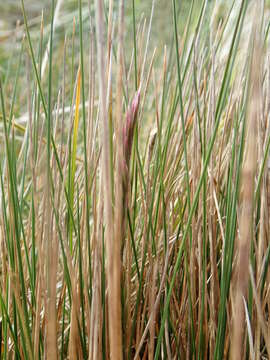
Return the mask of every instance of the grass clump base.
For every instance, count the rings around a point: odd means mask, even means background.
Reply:
[[[210,20],[208,1],[203,2],[194,22],[194,1],[191,2],[183,33],[179,33],[179,22],[183,20],[176,1],[171,1],[171,18],[166,20],[173,36],[160,54],[150,41],[157,3],[153,0],[150,17],[139,18],[133,0],[131,28],[126,20],[124,0],[84,4],[79,0],[71,32],[61,39],[57,35],[62,3],[51,1],[50,31],[45,34],[43,16],[39,35],[33,40],[23,0],[21,0],[25,34],[16,63],[16,72],[7,71],[0,79],[0,110],[2,147],[0,169],[1,194],[0,231],[0,325],[0,358],[31,359],[184,359],[268,358],[270,354],[268,327],[269,297],[269,183],[268,156],[270,143],[269,120],[270,74],[267,54],[269,26],[268,12],[263,1],[235,1],[222,17]],[[132,32],[132,39],[124,36]]]

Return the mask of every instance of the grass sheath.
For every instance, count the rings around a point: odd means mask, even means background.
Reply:
[[[250,254],[253,235],[254,202],[255,186],[255,178],[257,170],[258,125],[260,122],[260,114],[261,92],[260,84],[261,72],[261,44],[259,36],[259,24],[256,16],[253,26],[253,33],[252,44],[254,49],[251,53],[250,90],[249,104],[247,112],[246,147],[246,151],[244,157],[242,172],[241,197],[241,211],[239,228],[239,232],[236,239],[236,253],[235,278],[232,285],[234,294],[233,297],[233,305],[232,310],[234,315],[233,319],[232,342],[231,359],[241,358],[243,355],[244,342],[245,316],[244,303],[247,298],[249,283],[249,273],[247,270],[250,266],[251,257]]]

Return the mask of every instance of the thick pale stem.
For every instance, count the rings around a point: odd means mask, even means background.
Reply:
[[[252,226],[254,217],[253,212],[255,188],[255,180],[257,164],[257,143],[258,125],[260,113],[261,96],[260,85],[260,72],[261,66],[259,53],[261,48],[257,33],[254,37],[254,46],[253,59],[251,71],[251,90],[250,103],[247,120],[247,128],[246,151],[242,172],[242,204],[239,233],[237,240],[236,247],[237,260],[236,265],[236,280],[233,292],[233,330],[231,354],[231,359],[241,359],[243,355],[244,345],[245,314],[244,301],[247,296],[249,280],[250,250],[252,239]],[[258,30],[258,25],[254,31]]]
[[[112,201],[112,185],[113,181],[110,169],[109,127],[107,110],[106,109],[106,102],[105,63],[105,49],[104,12],[102,0],[96,0],[96,25],[97,47],[98,76],[99,84],[100,123],[100,144],[102,147],[102,175],[101,183],[103,187],[104,199],[104,214],[105,236],[105,240],[107,251],[107,265],[108,297],[109,329],[110,359],[122,360],[122,335],[121,312],[120,283],[120,270],[121,272],[119,239],[115,239],[114,234],[114,227]]]

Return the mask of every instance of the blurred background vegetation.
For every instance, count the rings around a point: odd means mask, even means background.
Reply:
[[[2,70],[8,59],[11,53],[6,51],[7,47],[11,46],[13,51],[16,51],[14,40],[20,45],[20,41],[23,33],[23,29],[21,25],[23,21],[21,9],[21,1],[17,0],[0,1],[0,4],[0,39],[0,63]],[[156,3],[152,29],[152,47],[162,48],[165,44],[169,44],[172,38],[173,31],[172,22],[167,20],[172,18],[172,11],[171,2],[167,0],[156,0]],[[38,39],[42,11],[44,12],[45,34],[48,34],[48,28],[46,29],[50,19],[50,8],[51,0],[24,0],[25,6],[31,27],[32,33],[32,37]],[[61,11],[61,15],[57,27],[56,36],[56,40],[63,40],[65,34],[71,34],[73,26],[73,18],[78,19],[77,0],[66,0],[62,2]],[[150,18],[152,1],[148,0],[135,0],[136,14],[137,24],[142,18]],[[126,46],[132,48],[132,0],[126,1]],[[189,12],[192,1],[188,0],[183,0],[180,5],[179,10],[181,13],[179,17],[179,27],[180,34],[183,32]],[[195,23],[202,4],[201,0],[194,0],[194,7],[193,17],[192,21]],[[88,37],[87,28],[89,23],[88,18],[88,1],[83,1],[84,7],[85,33]],[[209,0],[209,13],[215,2],[214,0]],[[91,1],[91,11],[93,11],[94,1]],[[107,6],[107,1],[104,2]],[[114,5],[117,6],[117,1]]]
[[[12,91],[12,84],[14,80],[18,63],[18,56],[23,43],[24,27],[21,6],[21,0],[0,1],[0,74],[4,82],[6,93],[11,95]],[[60,0],[61,4],[60,15],[57,21],[54,39],[54,77],[55,81],[60,81],[59,72],[62,66],[64,39],[66,35],[70,49],[73,29],[73,20],[75,20],[75,37],[77,37],[79,31],[78,24],[78,0]],[[153,20],[151,32],[150,53],[156,48],[156,63],[162,63],[163,51],[165,44],[169,52],[173,41],[172,0],[156,0]],[[31,33],[31,37],[35,48],[36,56],[38,56],[38,52],[40,36],[40,27],[42,11],[44,15],[44,44],[48,42],[50,17],[51,0],[24,0],[26,10]],[[209,40],[209,27],[214,13],[218,23],[221,18],[225,18],[229,10],[232,0],[209,0],[201,35],[207,43]],[[126,29],[125,34],[125,51],[127,59],[131,59],[131,52],[133,47],[132,10],[132,0],[125,1],[125,25]],[[148,25],[151,12],[152,4],[152,0],[135,0],[136,18],[136,26],[143,26],[144,19],[146,19],[146,30]],[[178,20],[179,40],[181,41],[187,21],[192,2],[191,0],[178,1]],[[85,44],[85,52],[87,56],[89,40],[89,2],[91,14],[94,20],[94,1],[82,0],[83,6],[83,13]],[[191,34],[193,31],[196,23],[203,3],[201,0],[194,0],[194,5],[191,22]],[[20,103],[24,109],[26,102],[24,98],[25,94],[22,82],[18,86],[18,91],[22,98]],[[79,52],[79,44],[75,41],[75,54]],[[108,0],[104,0],[106,7],[108,11]],[[267,0],[265,5],[269,7],[270,0]],[[15,115],[18,115],[19,109],[15,109]],[[76,56],[74,64],[77,65],[78,59]],[[115,8],[119,2],[115,0]],[[117,42],[117,35],[113,37]],[[68,57],[67,62],[72,61]],[[20,113],[25,110],[21,108]],[[22,60],[25,62],[25,55]]]
[[[0,2],[0,74],[3,78],[6,93],[11,95],[12,91],[11,85],[14,81],[18,62],[18,58],[22,44],[22,40],[24,33],[24,27],[21,6],[21,0],[9,0]],[[60,15],[57,20],[54,38],[54,77],[55,81],[59,81],[58,74],[62,65],[64,40],[66,35],[69,45],[71,43],[73,28],[73,20],[75,20],[75,38],[79,33],[78,22],[78,0],[61,0]],[[156,62],[162,62],[164,45],[168,48],[173,44],[173,36],[172,5],[170,0],[156,0],[151,33],[150,52],[151,54],[156,47]],[[42,12],[44,16],[44,45],[48,40],[50,28],[50,18],[51,0],[24,0],[28,21],[35,50],[37,57],[40,37],[40,27]],[[133,47],[132,10],[132,0],[128,0],[125,4],[125,25],[126,29],[125,36],[125,43],[127,59],[130,59],[131,52]],[[142,26],[146,18],[146,30],[148,25],[151,12],[152,4],[152,0],[135,0],[136,18],[137,27]],[[186,25],[192,2],[189,0],[179,1],[178,14],[178,26],[180,37],[182,36]],[[87,55],[89,40],[89,3],[91,12],[94,20],[94,1],[83,0],[83,14],[85,45],[85,51]],[[13,109],[16,116],[25,111],[26,103],[24,85],[20,83],[17,90],[21,97],[21,108]],[[191,22],[194,28],[198,18],[202,4],[201,0],[194,0],[194,6]],[[216,0],[209,0],[206,18],[210,19],[211,12]],[[75,41],[75,54],[79,52],[79,44]],[[108,11],[108,1],[104,0],[107,11]],[[75,66],[79,58],[74,58]],[[113,4],[117,7],[118,1]],[[206,27],[202,33],[206,33]],[[67,58],[67,62],[72,61]],[[23,62],[26,60],[24,55]]]
[[[3,72],[3,67],[7,60],[8,54],[5,50],[7,46],[11,46],[15,52],[14,41],[17,39],[19,45],[23,33],[22,28],[23,18],[22,20],[21,0],[9,0],[7,1],[0,1],[0,63]],[[151,45],[157,47],[163,47],[165,43],[168,45],[172,39],[173,30],[172,21],[167,21],[172,18],[172,8],[170,0],[156,0],[155,5],[155,11],[153,20]],[[38,38],[42,10],[44,14],[45,34],[49,33],[45,26],[49,24],[51,0],[24,0],[25,6],[31,27],[33,38]],[[77,6],[78,0],[63,0],[61,7],[61,15],[57,26],[56,39],[60,40],[64,38],[64,34],[71,34],[73,26],[73,18],[78,19],[78,13]],[[192,2],[191,0],[178,1],[179,8],[178,29],[181,35],[184,30]],[[152,0],[135,0],[136,14],[137,25],[141,19],[150,17]],[[216,17],[225,17],[232,0],[208,0],[208,20],[216,3],[220,9],[216,12]],[[132,44],[132,0],[126,0],[126,15],[125,19],[126,33],[126,45]],[[88,7],[90,2],[93,13],[94,1],[83,0],[84,12],[85,30],[86,36],[88,35],[86,31],[89,23],[88,18]],[[202,0],[194,0],[194,7],[192,19],[193,27],[195,24],[202,5]],[[265,0],[265,7],[270,8],[270,0]],[[108,7],[108,1],[104,0],[106,6]],[[207,22],[204,22],[204,26],[207,26]],[[117,6],[117,0],[114,5]]]

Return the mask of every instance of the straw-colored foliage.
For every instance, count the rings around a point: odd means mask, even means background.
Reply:
[[[148,2],[152,10],[146,18],[136,12],[136,1],[130,1],[131,12],[127,20],[126,1],[90,1],[88,7],[78,0],[76,17],[64,40],[57,34],[64,2],[52,0],[49,30],[45,34],[43,16],[39,34],[33,32],[28,22],[27,5],[21,0],[25,36],[20,35],[21,49],[0,78],[1,161],[0,166],[0,344],[1,359],[230,359],[267,359],[270,355],[269,327],[270,285],[269,212],[270,208],[268,156],[270,143],[270,118],[269,18],[263,1],[237,1],[218,19],[211,18],[208,1],[202,1],[200,11],[195,11],[191,0],[188,17],[183,18],[176,0],[169,2],[171,16],[164,20],[170,29],[171,41],[157,50],[151,35],[158,1]],[[179,31],[179,22],[186,24],[184,32]],[[17,71],[12,71],[15,62]]]

